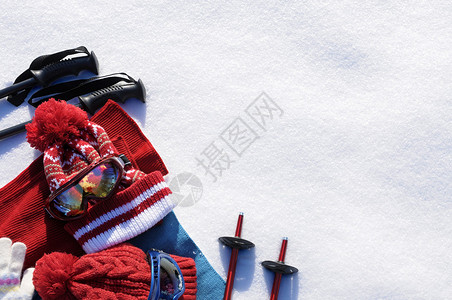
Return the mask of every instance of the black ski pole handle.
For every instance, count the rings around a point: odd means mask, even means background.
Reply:
[[[146,90],[140,78],[138,81],[130,82],[122,81],[113,85],[83,96],[79,96],[78,98],[80,102],[77,106],[88,112],[92,115],[110,99],[114,100],[114,101],[123,103],[130,98],[136,98],[140,100],[144,103],[145,102]],[[25,125],[31,122],[31,120],[0,131],[0,140],[9,137],[25,130]]]
[[[63,60],[57,62],[36,70],[30,69],[30,71],[33,77],[15,84],[9,87],[0,90],[0,98],[2,98],[37,84],[44,86],[48,85],[58,78],[68,75],[77,75],[80,71],[85,70],[91,71],[93,73],[98,74],[98,61],[93,51],[90,55],[86,56]]]
[[[138,81],[128,82],[122,81],[108,87],[99,90],[89,94],[78,97],[80,104],[83,109],[91,114],[94,114],[96,110],[103,106],[109,99],[111,99],[117,102],[124,103],[127,99],[132,98],[136,98],[140,100],[144,103],[145,101],[146,91],[144,85],[140,78]]]
[[[83,70],[87,70],[93,73],[98,74],[98,63],[96,55],[91,51],[90,55],[82,57],[78,57],[70,59],[62,60],[53,64],[46,66],[41,69],[37,70],[30,70],[33,76],[40,85],[45,86],[49,85],[50,83],[59,78],[68,75],[76,75]]]

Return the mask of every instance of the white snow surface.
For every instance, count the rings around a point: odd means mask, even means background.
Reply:
[[[452,299],[452,154],[452,56],[452,6],[446,1],[300,1],[296,2],[186,1],[37,1],[2,1],[0,13],[0,88],[10,85],[35,57],[83,45],[97,54],[102,75],[121,71],[143,81],[147,90],[146,105],[133,98],[121,105],[137,122],[162,157],[170,172],[165,178],[168,182],[187,171],[202,183],[202,196],[195,203],[185,200],[174,210],[181,223],[218,273],[226,279],[230,251],[219,244],[218,236],[233,236],[239,212],[245,212],[242,237],[255,243],[255,250],[240,252],[233,299],[268,299],[274,276],[260,266],[262,260],[277,260],[283,236],[289,238],[285,262],[300,269],[296,276],[283,277],[279,299]],[[39,152],[30,148],[23,133],[0,142],[0,185],[6,185],[38,156]],[[31,119],[34,109],[24,102],[18,109],[2,98],[0,102],[0,129]],[[265,126],[260,127],[245,111],[263,99],[274,109],[259,105]],[[215,154],[217,159],[211,166],[216,179],[205,171],[196,159],[206,162]],[[246,150],[235,153],[220,136]],[[179,194],[190,195],[190,187],[184,184]]]

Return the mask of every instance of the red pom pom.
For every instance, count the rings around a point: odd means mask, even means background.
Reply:
[[[44,299],[74,299],[74,297],[68,288],[68,280],[71,280],[73,265],[78,259],[78,257],[65,253],[55,252],[44,256],[36,262],[36,266],[33,275],[33,285],[40,296]]]
[[[67,142],[73,138],[80,136],[80,130],[86,127],[88,117],[86,112],[79,108],[64,101],[57,101],[53,98],[41,104],[36,110],[32,123],[26,125],[27,133],[27,140],[31,146],[43,152],[50,146],[57,144],[62,144]]]

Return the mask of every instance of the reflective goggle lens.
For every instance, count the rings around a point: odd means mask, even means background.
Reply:
[[[174,263],[170,261],[166,258],[162,256],[160,263],[160,295],[159,299],[178,299],[182,295],[183,291],[181,291],[182,285],[177,269],[175,267]]]
[[[175,260],[170,256],[165,253],[153,251],[148,251],[148,261],[152,264],[151,269],[152,276],[151,289],[148,299],[153,300],[169,300],[167,299],[175,300],[179,299],[185,291],[185,283],[180,269]]]
[[[115,187],[117,183],[120,171],[116,165],[112,163],[106,162],[97,166],[88,173],[81,179],[72,186],[71,186],[55,198],[53,200],[50,204],[52,211],[62,217],[73,217],[84,213],[84,212],[87,207],[87,197],[98,198],[102,198],[108,196]]]

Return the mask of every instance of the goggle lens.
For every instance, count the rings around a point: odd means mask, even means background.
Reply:
[[[162,257],[160,263],[160,294],[159,299],[177,299],[183,294],[182,288],[182,284],[179,276],[173,275],[178,273],[175,267],[174,262],[169,261],[166,257]]]
[[[115,187],[119,178],[120,171],[116,165],[108,162],[106,162],[97,166],[88,173],[80,180],[56,197],[50,204],[50,209],[61,217],[73,217],[84,213],[87,205],[86,197],[97,198],[103,198],[109,195],[110,193]]]
[[[148,300],[177,300],[182,296],[185,290],[185,285],[181,270],[174,259],[165,253],[154,251],[148,251],[148,260],[151,265],[152,278],[150,296],[149,294]]]

